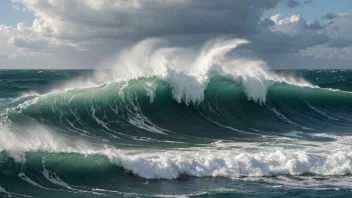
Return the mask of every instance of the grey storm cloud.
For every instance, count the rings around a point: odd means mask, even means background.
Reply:
[[[336,14],[332,13],[328,13],[326,14],[321,18],[324,19],[328,20],[341,19],[347,19],[352,17],[347,13],[342,13]]]
[[[266,27],[270,26],[274,26],[275,24],[276,23],[272,20],[267,18],[263,20],[259,23],[263,26]]]
[[[303,49],[313,46],[327,43],[331,38],[323,32],[319,31],[325,28],[317,21],[312,22],[314,23],[309,23],[300,16],[298,15],[294,15],[289,18],[284,18],[280,15],[276,15],[271,17],[270,19],[263,19],[260,24],[263,25],[259,34],[250,35],[247,39],[251,40],[251,44],[243,47],[248,48],[255,52],[260,53],[268,54],[283,53],[296,53]]]
[[[332,13],[328,13],[321,18],[325,19],[332,20],[338,16]]]
[[[153,0],[143,1],[139,0],[125,1],[111,1],[113,0],[99,1],[65,0],[44,0],[40,1],[24,0],[13,0],[23,4],[36,14],[37,18],[34,22],[32,27],[32,31],[50,37],[69,40],[74,43],[78,43],[85,40],[103,39],[106,38],[110,39],[139,40],[145,38],[184,34],[232,34],[240,36],[251,34],[258,32],[260,28],[258,24],[263,11],[274,8],[280,3],[284,3],[291,7],[300,4],[294,0],[220,0],[216,1],[210,0],[204,0],[200,1],[194,0],[169,1]]]
[[[307,25],[307,29],[308,28],[315,30],[319,30],[324,29],[324,26],[322,25],[321,24],[319,21],[316,20],[312,23]]]
[[[289,0],[287,3],[289,7],[295,7],[301,5],[300,2],[293,0]]]
[[[16,37],[12,37],[8,42],[13,45],[19,47],[32,49],[37,50],[44,49],[48,49],[50,47],[48,43],[46,41],[38,40],[30,40],[22,38]]]
[[[307,4],[312,4],[313,2],[313,0],[304,0],[304,2],[302,3]]]
[[[330,39],[324,30],[325,26],[319,20],[309,24],[297,14],[285,19],[278,15],[266,19],[262,19],[263,14],[266,10],[273,9],[280,5],[285,5],[288,9],[312,3],[312,0],[196,0],[112,0],[93,1],[86,0],[10,0],[16,4],[20,4],[35,14],[35,19],[31,25],[21,23],[14,27],[0,25],[0,42],[2,37],[8,40],[7,44],[19,49],[23,52],[44,52],[49,53],[61,61],[72,61],[66,64],[79,64],[85,67],[93,67],[106,57],[118,51],[127,45],[152,37],[163,37],[179,45],[198,45],[211,38],[219,36],[227,36],[248,39],[251,43],[241,48],[249,49],[256,53],[272,54],[279,53],[296,53],[302,49],[327,43]],[[329,14],[324,18],[331,19],[338,17],[347,17],[343,15]]]

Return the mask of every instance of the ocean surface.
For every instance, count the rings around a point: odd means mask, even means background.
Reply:
[[[245,72],[229,75],[213,72],[207,73],[207,82],[202,86],[189,76],[181,73],[168,73],[168,77],[152,76],[94,84],[86,82],[98,72],[91,70],[0,70],[0,197],[236,197],[352,197],[352,70],[260,70],[256,72],[252,69],[250,74]]]

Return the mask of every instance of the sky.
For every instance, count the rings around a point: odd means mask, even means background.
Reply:
[[[343,68],[352,69],[352,4],[351,0],[195,0],[42,0],[0,0],[0,69],[39,69],[46,68],[51,69],[96,68],[104,61],[120,53],[122,49],[149,38],[161,38],[177,46],[201,46],[208,40],[225,37],[245,39],[251,42],[236,49],[236,53],[247,58],[263,59],[270,68],[299,69],[326,69]]]

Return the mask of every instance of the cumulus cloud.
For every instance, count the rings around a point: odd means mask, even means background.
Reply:
[[[330,35],[333,31],[333,25],[329,25],[330,31],[326,30],[328,25],[322,23],[322,21],[333,21],[337,19],[349,19],[349,15],[345,13],[335,14],[330,13],[323,17],[323,20],[309,23],[299,15],[284,18],[279,14],[266,19],[261,18],[265,11],[283,5],[289,8],[311,4],[313,0],[216,0],[180,0],[176,1],[170,0],[85,0],[11,0],[16,8],[19,4],[35,14],[35,18],[32,24],[28,25],[21,23],[14,27],[0,25],[0,45],[6,40],[6,45],[17,50],[11,52],[38,60],[49,57],[53,60],[59,60],[61,65],[68,67],[94,67],[102,60],[117,52],[125,46],[150,37],[163,37],[180,45],[196,45],[210,38],[221,36],[235,37],[249,39],[252,43],[242,48],[246,50],[250,50],[254,53],[296,53],[317,45],[332,44],[331,38],[338,38]],[[48,63],[44,60],[43,65]]]
[[[40,1],[26,0],[13,0],[23,4],[36,14],[37,18],[33,23],[31,30],[36,33],[47,36],[79,42],[83,40],[110,38],[128,40],[138,40],[149,37],[156,36],[165,36],[177,34],[222,33],[235,33],[239,35],[249,34],[257,31],[257,25],[262,11],[276,6],[279,0],[266,0],[262,1],[246,0],[241,0],[231,1],[227,0],[213,1],[209,0],[197,1],[184,0],[178,1],[163,1],[159,0],[147,1],[136,0],[126,1],[113,1],[109,0],[103,1],[79,0],[44,0]]]
[[[253,41],[250,46],[252,46],[252,51],[258,51],[262,53],[296,53],[303,49],[316,45],[322,44],[326,43],[329,39],[325,31],[322,31],[322,27],[319,22],[315,22],[308,24],[307,21],[298,15],[292,15],[291,17],[285,18],[278,14],[273,16],[268,19],[264,19],[262,23],[269,24],[262,27],[261,33],[253,36],[249,40]]]
[[[0,30],[0,34],[8,40],[8,44],[17,48],[21,51],[28,51],[41,53],[45,52],[55,54],[55,56],[66,56],[68,51],[75,52],[77,57],[88,54],[97,60],[81,63],[85,67],[92,67],[104,57],[121,49],[124,45],[136,42],[151,37],[171,37],[184,43],[193,43],[218,35],[230,35],[234,37],[244,37],[258,33],[261,27],[259,23],[262,13],[266,10],[277,7],[280,3],[293,7],[296,2],[295,0],[221,0],[217,1],[209,0],[196,1],[190,0],[173,1],[169,0],[133,0],[129,1],[121,0],[106,0],[102,1],[90,0],[10,0],[16,5],[22,5],[35,14],[35,19],[30,27],[22,23],[15,27],[3,26]]]
[[[276,32],[280,32],[288,35],[293,36],[301,34],[306,30],[307,24],[305,20],[299,15],[293,15],[289,18],[281,18],[283,17],[279,14],[274,16],[273,16],[270,18],[275,24],[276,25],[271,27],[272,31]]]

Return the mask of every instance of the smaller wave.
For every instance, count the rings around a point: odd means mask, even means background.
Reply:
[[[237,150],[230,150],[224,151],[193,149],[186,150],[150,151],[143,153],[137,150],[131,151],[118,150],[114,148],[108,148],[101,150],[87,150],[79,153],[82,159],[73,161],[75,168],[79,167],[81,162],[94,164],[93,160],[102,155],[109,159],[110,163],[127,171],[139,177],[147,179],[178,179],[186,176],[199,177],[224,177],[228,178],[251,177],[266,177],[284,175],[298,175],[309,174],[331,176],[351,175],[352,171],[352,153],[347,151],[330,152],[326,151],[318,153],[312,153],[298,150],[294,151],[287,150],[277,151],[263,151],[255,153]],[[61,181],[58,177],[51,173],[44,167],[43,175],[50,181],[58,185],[65,186],[65,183]],[[60,158],[60,160],[71,160],[72,156],[68,153],[56,153],[55,156]],[[31,182],[25,175],[21,175],[20,177]],[[26,161],[17,163],[31,163]],[[60,169],[60,167],[55,168]]]
[[[331,142],[318,142],[287,138],[281,140],[274,138],[273,142],[267,142],[263,147],[259,141],[253,142],[228,142],[218,141],[206,147],[194,147],[162,150],[148,149],[132,149],[125,150],[105,145],[96,145],[63,137],[58,138],[53,132],[43,130],[40,134],[37,127],[35,134],[28,131],[28,135],[8,134],[6,144],[3,136],[0,150],[12,157],[16,163],[24,164],[32,162],[26,158],[33,156],[26,153],[36,153],[42,156],[43,174],[52,182],[65,186],[62,181],[52,173],[47,172],[45,156],[47,152],[51,153],[61,161],[77,159],[71,155],[81,155],[81,160],[73,160],[75,167],[80,167],[82,161],[86,160],[94,166],[94,163],[89,161],[99,157],[107,158],[111,164],[116,165],[137,176],[148,179],[177,179],[184,176],[205,177],[225,177],[229,178],[274,176],[281,175],[300,175],[305,174],[328,175],[347,175],[352,174],[352,152],[350,152],[351,137],[342,137],[325,134],[315,134],[311,136],[331,138]],[[23,173],[20,177],[26,181],[31,182]],[[299,133],[293,133],[294,137]],[[17,135],[11,139],[11,135]]]

